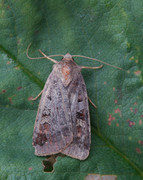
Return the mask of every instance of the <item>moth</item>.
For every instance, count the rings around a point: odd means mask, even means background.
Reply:
[[[88,99],[86,87],[81,71],[83,68],[96,69],[100,68],[104,65],[97,67],[92,67],[80,66],[75,63],[73,57],[68,53],[64,55],[61,61],[57,61],[47,56],[40,50],[44,57],[54,62],[53,69],[48,78],[42,91],[42,95],[39,106],[36,118],[33,135],[33,140],[32,144],[35,148],[35,154],[38,156],[45,156],[54,154],[61,153],[76,159],[83,160],[87,158],[89,154],[91,141],[90,117],[89,112]],[[40,93],[35,99],[39,97]],[[28,49],[27,51],[27,57],[28,55]]]

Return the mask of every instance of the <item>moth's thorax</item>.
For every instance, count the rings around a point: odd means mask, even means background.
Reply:
[[[81,70],[80,66],[77,65],[72,58],[72,56],[68,53],[67,53],[60,62],[54,65],[53,68],[54,71],[61,80],[65,87],[68,86],[71,81],[76,77],[77,77],[77,75]]]
[[[70,61],[74,61],[72,57],[72,54],[71,56],[68,52],[63,58],[62,60]]]
[[[71,75],[71,70],[72,72],[71,66],[69,64],[65,63],[62,68],[62,74],[65,80],[69,79]]]

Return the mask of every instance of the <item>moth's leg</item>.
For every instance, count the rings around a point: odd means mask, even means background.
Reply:
[[[103,65],[96,67],[91,67],[83,66],[79,66],[83,69],[98,69],[103,67]]]
[[[39,52],[46,58],[55,63],[57,63],[59,62],[51,58],[46,55],[39,49]]]
[[[96,108],[98,107],[91,101],[89,97],[88,98],[89,102]]]
[[[83,69],[98,69],[103,67],[103,65],[96,67],[91,67],[83,66],[79,66]],[[88,98],[89,102],[96,108],[97,108],[95,104],[91,101],[89,97]]]
[[[42,94],[43,90],[34,98],[31,99],[34,100],[35,100]]]

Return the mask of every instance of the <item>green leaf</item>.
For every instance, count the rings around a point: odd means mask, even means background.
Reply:
[[[19,1],[9,0],[11,1],[1,0],[0,3],[0,94],[0,162],[1,169],[0,174],[0,179],[16,180],[21,179],[32,179],[36,180],[47,179],[55,180],[64,179],[84,179],[88,174],[111,175],[116,175],[117,179],[138,180],[143,179],[143,81],[142,77],[143,73],[143,46],[142,42],[143,24],[143,0],[132,1],[126,0],[112,0],[90,1],[86,0],[78,1],[74,0],[68,1],[49,0],[43,1],[25,0]],[[38,157],[34,155],[34,149],[32,146],[32,136],[36,113],[38,108],[39,100],[31,101],[31,97],[36,97],[38,93],[42,90],[48,76],[52,70],[53,63],[46,59],[32,60],[28,59],[26,55],[26,49],[30,43],[32,43],[28,53],[32,57],[40,57],[41,55],[38,51],[40,48],[46,55],[59,54],[79,54],[99,59],[107,63],[123,68],[125,70],[121,70],[105,65],[101,69],[95,70],[83,70],[82,73],[87,87],[88,95],[93,102],[97,105],[97,109],[90,105],[90,109],[92,136],[92,143],[89,157],[86,160],[82,161],[68,157],[58,157],[52,172],[43,173],[42,164],[43,157]],[[81,58],[74,58],[77,64],[84,66],[99,66],[101,63]],[[57,61],[61,58],[55,58]]]

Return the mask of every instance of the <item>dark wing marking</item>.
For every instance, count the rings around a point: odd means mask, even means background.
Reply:
[[[69,96],[71,108],[72,123],[73,129],[73,141],[67,148],[62,151],[62,153],[68,156],[82,160],[86,159],[88,157],[90,148],[91,138],[90,121],[89,110],[87,93],[85,83],[81,73],[80,71],[76,80],[73,80],[72,84],[70,85],[69,92]]]
[[[58,153],[60,152],[70,144],[73,140],[73,132],[71,118],[71,114],[68,95],[67,89],[64,87],[59,77],[52,71],[46,82],[40,102],[40,103],[35,123],[33,135],[33,145],[35,148],[35,154],[40,156],[44,156]]]

